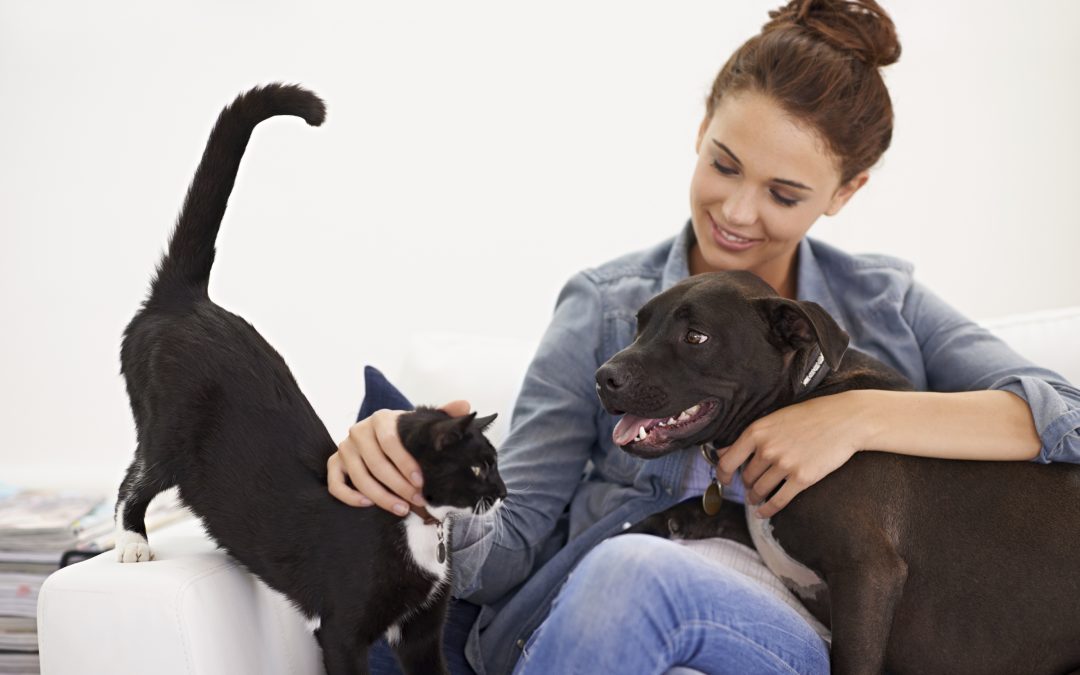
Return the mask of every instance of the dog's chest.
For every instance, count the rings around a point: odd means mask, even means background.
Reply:
[[[447,580],[449,566],[448,541],[442,525],[428,525],[416,514],[410,513],[404,520],[402,526],[405,531],[407,547],[412,560],[416,567],[434,577],[436,587]],[[440,561],[440,547],[442,552]]]
[[[766,566],[783,581],[785,585],[804,601],[816,599],[827,587],[823,579],[813,570],[791,557],[783,548],[773,533],[773,527],[769,519],[761,519],[752,514],[748,507],[747,512],[747,526],[754,545]]]

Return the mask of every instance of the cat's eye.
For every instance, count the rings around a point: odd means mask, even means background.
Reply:
[[[709,338],[709,336],[703,333],[691,329],[686,334],[684,340],[689,343],[699,345],[705,343]]]

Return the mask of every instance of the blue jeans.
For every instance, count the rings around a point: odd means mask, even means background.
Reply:
[[[555,599],[548,617],[531,636],[515,669],[515,675],[541,674],[664,673],[679,666],[707,673],[829,673],[828,646],[794,610],[739,573],[714,564],[675,543],[647,535],[623,535],[604,541],[583,558]]]

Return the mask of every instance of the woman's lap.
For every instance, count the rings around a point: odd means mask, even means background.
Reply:
[[[709,673],[804,673],[829,672],[828,648],[810,625],[793,609],[738,572],[727,570],[672,542],[643,535],[625,535],[604,542],[586,556],[570,576],[554,603],[548,617],[530,639],[514,673],[663,673],[678,665]]]

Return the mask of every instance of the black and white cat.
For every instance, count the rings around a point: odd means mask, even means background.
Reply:
[[[494,418],[454,417],[426,407],[399,417],[399,438],[417,460],[425,477],[423,494],[429,505],[401,519],[378,508],[352,508],[332,497],[326,488],[327,460],[337,448],[278,353],[246,321],[214,304],[206,294],[217,234],[249,137],[257,123],[276,115],[296,115],[316,127],[326,118],[322,100],[300,87],[275,84],[245,92],[223,110],[214,127],[146,301],[125,330],[120,360],[137,429],[137,449],[117,499],[117,557],[124,562],[152,560],[143,520],[149,501],[161,491],[176,485],[183,501],[199,516],[219,545],[274,589],[280,591],[320,627],[315,631],[328,673],[366,673],[368,646],[381,635],[387,635],[407,673],[446,673],[441,644],[449,587],[446,519],[450,514],[490,508],[507,494],[496,466],[496,451],[481,433]]]

